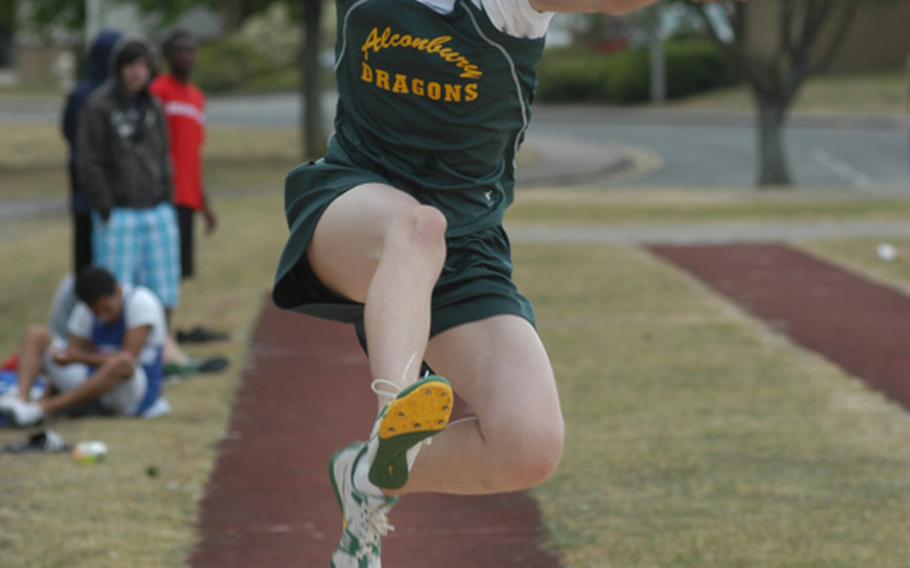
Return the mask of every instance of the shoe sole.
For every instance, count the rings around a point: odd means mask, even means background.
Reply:
[[[451,415],[454,398],[451,386],[447,380],[441,377],[431,376],[417,382],[403,391],[386,407],[378,429],[379,446],[369,472],[369,480],[378,487],[384,489],[398,489],[406,485],[409,475],[406,452],[419,443],[445,429],[448,425]]]

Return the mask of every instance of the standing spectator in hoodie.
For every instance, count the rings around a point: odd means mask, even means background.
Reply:
[[[217,229],[217,218],[211,207],[204,188],[202,156],[202,148],[205,138],[205,98],[202,92],[190,82],[196,59],[197,45],[195,38],[186,30],[176,30],[170,34],[163,44],[163,51],[170,72],[157,78],[149,90],[161,101],[168,122],[175,187],[174,201],[176,205],[181,245],[181,276],[185,279],[194,276],[194,219],[197,213],[202,213],[208,235]]]
[[[143,285],[154,292],[168,311],[176,307],[179,300],[179,235],[172,201],[173,187],[167,127],[162,107],[150,94],[148,88],[153,66],[152,52],[144,41],[127,38],[116,47],[112,60],[112,77],[90,97],[82,112],[79,123],[77,168],[79,180],[92,208],[94,263],[111,271],[119,282],[128,285]]]
[[[69,147],[68,171],[71,191],[70,208],[73,220],[73,257],[74,273],[92,264],[92,223],[88,201],[80,185],[76,172],[78,151],[77,136],[79,115],[89,96],[108,79],[111,63],[111,55],[122,34],[114,30],[103,30],[96,37],[89,50],[87,60],[87,78],[78,84],[66,99],[62,120],[62,132]]]

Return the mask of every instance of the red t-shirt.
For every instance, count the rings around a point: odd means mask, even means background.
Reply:
[[[193,85],[182,83],[169,74],[164,74],[154,81],[149,90],[161,101],[168,122],[176,193],[173,200],[176,205],[199,210],[205,207],[205,199],[202,179],[202,147],[205,136],[205,98],[202,92]]]

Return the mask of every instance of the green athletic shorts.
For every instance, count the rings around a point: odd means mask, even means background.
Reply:
[[[354,324],[362,329],[363,305],[335,295],[320,282],[307,260],[306,250],[321,216],[334,199],[352,188],[369,183],[379,183],[396,187],[388,179],[343,162],[329,159],[302,165],[291,172],[286,180],[285,204],[290,236],[280,259],[272,299],[278,307],[321,318]],[[498,315],[512,314],[524,318],[534,326],[536,322],[532,305],[517,289],[512,280],[512,263],[508,237],[501,226],[495,226],[469,235],[447,238],[447,259],[432,296],[431,336],[456,326]],[[416,192],[407,191],[420,202],[424,202]]]

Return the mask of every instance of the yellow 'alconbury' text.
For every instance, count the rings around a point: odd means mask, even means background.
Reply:
[[[386,27],[381,33],[378,28],[373,28],[362,47],[364,61],[369,61],[370,52],[377,53],[390,48],[407,48],[414,49],[431,54],[435,54],[463,71],[459,77],[467,79],[480,79],[484,73],[466,57],[446,45],[452,41],[452,36],[440,36],[432,39],[416,37],[408,34],[393,33],[390,27]]]

